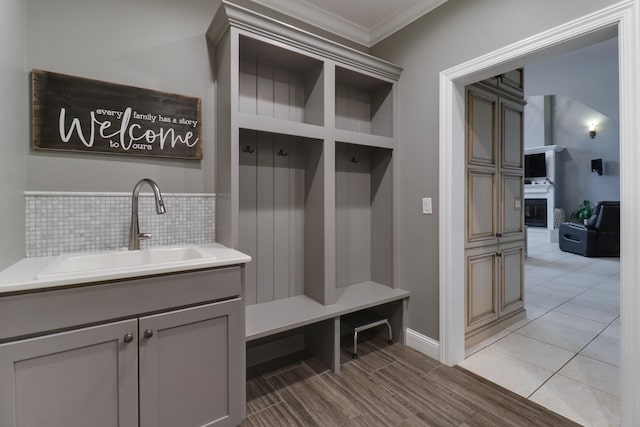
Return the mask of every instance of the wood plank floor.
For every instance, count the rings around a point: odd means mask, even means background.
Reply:
[[[241,425],[245,427],[326,426],[362,427],[367,426],[454,426],[477,427],[518,426],[578,426],[573,422],[459,367],[448,367],[407,347],[398,344],[388,345],[385,340],[374,338],[358,345],[359,358],[354,360],[343,351],[341,373],[337,375],[327,369],[315,358],[305,354],[296,354],[249,369],[247,378],[247,417]]]

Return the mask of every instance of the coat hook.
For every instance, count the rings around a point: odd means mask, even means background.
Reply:
[[[252,153],[256,150],[247,145],[243,148],[242,147],[242,152],[247,153]]]
[[[282,149],[280,149],[277,154],[279,156],[287,156],[288,154],[288,152],[286,152]]]
[[[358,159],[354,156],[353,158],[352,156],[351,162],[354,163],[359,163],[359,159]]]

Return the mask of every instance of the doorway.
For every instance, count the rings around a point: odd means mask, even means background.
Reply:
[[[634,78],[639,65],[640,41],[639,31],[638,4],[634,1],[625,1],[523,41],[444,71],[440,75],[440,254],[440,353],[442,363],[453,365],[464,359],[464,272],[459,268],[464,258],[464,244],[459,225],[464,222],[464,148],[464,85],[525,65],[531,59],[561,53],[607,39],[617,32],[619,38],[620,100],[621,199],[624,199],[621,220],[625,231],[621,243],[621,293],[622,297],[621,356],[622,382],[621,387],[622,425],[638,425],[640,421],[640,393],[634,393],[640,374],[640,369],[636,368],[633,357],[640,352],[640,313],[633,308],[640,305],[640,291],[631,286],[640,278],[640,271],[632,262],[626,263],[626,259],[640,259],[640,249],[635,242],[640,234],[640,227],[633,223],[633,213],[640,209],[640,198],[633,190],[638,180],[634,165],[640,162],[640,149],[636,147],[634,138],[640,131],[636,118],[640,112],[638,86]]]

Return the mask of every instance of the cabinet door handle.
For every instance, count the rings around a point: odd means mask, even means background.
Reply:
[[[497,258],[498,257],[501,257],[502,255],[502,253],[496,253]]]
[[[148,329],[146,329],[143,334],[144,338],[148,339],[152,338],[154,334],[152,330]]]
[[[123,340],[125,343],[129,343],[133,342],[134,338],[134,335],[131,333],[126,333],[123,338]]]
[[[502,237],[502,233],[497,233],[496,236],[497,237],[499,238]]]

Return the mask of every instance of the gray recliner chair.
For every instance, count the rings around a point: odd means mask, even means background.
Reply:
[[[574,253],[588,257],[596,257],[603,256],[619,257],[620,253],[620,201],[598,202],[593,215],[585,225],[576,223],[566,222],[560,224],[559,235],[559,246],[562,251]]]

